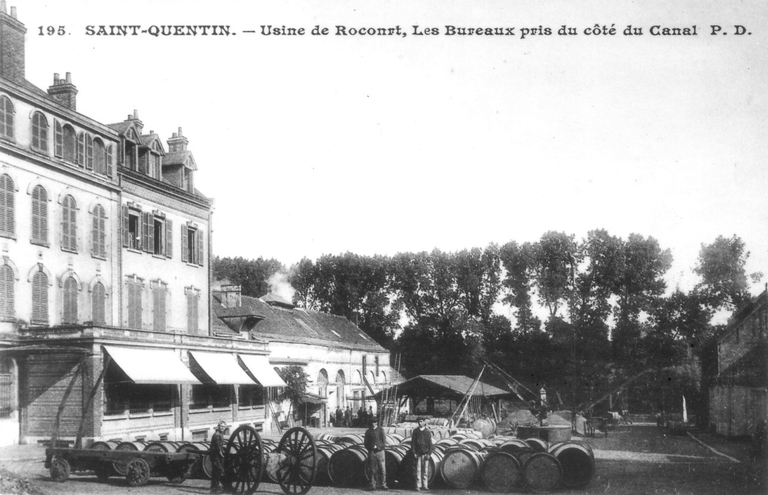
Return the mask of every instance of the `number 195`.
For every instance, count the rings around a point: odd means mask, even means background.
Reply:
[[[66,34],[65,26],[39,26],[39,35],[42,36],[46,35],[53,36],[55,35],[62,36]]]

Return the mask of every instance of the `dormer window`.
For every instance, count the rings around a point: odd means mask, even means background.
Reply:
[[[15,113],[13,105],[10,99],[4,96],[0,97],[0,137],[3,137],[7,139],[14,139],[14,115]]]

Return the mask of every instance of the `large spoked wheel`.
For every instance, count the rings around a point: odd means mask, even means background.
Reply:
[[[129,486],[136,487],[145,485],[149,481],[150,475],[150,467],[147,461],[142,458],[134,458],[129,461],[126,467],[126,478]]]
[[[68,461],[64,459],[58,458],[51,463],[50,472],[51,477],[53,481],[60,482],[64,482],[69,478],[71,469]]]
[[[242,425],[236,429],[230,437],[227,446],[225,463],[226,479],[225,483],[230,491],[237,493],[246,493],[250,494],[256,491],[260,483],[263,471],[263,460],[262,456],[263,448],[260,436],[252,426]]]
[[[311,434],[303,428],[296,427],[287,431],[282,438],[276,451],[281,457],[277,470],[277,481],[286,495],[304,495],[310,490],[316,473],[317,463],[317,452],[315,443]]]

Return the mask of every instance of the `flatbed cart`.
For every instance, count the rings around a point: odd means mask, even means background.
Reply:
[[[311,488],[315,477],[318,460],[316,445],[312,436],[307,430],[299,427],[291,428],[283,435],[277,448],[273,452],[265,453],[259,433],[251,425],[241,425],[231,435],[226,446],[224,462],[225,476],[223,482],[230,492],[252,494],[259,486],[265,469],[270,469],[285,495],[305,495]],[[64,393],[55,421],[50,446],[46,451],[45,465],[54,481],[65,482],[73,471],[94,471],[99,481],[106,481],[112,473],[115,465],[122,467],[129,486],[144,486],[152,475],[165,476],[172,482],[180,483],[186,479],[191,465],[199,461],[208,452],[175,452],[85,449],[81,447],[85,416],[81,420],[74,447],[56,448],[62,412],[76,381],[77,376],[86,360],[82,360],[73,373],[73,377]],[[89,409],[111,359],[107,356],[103,369],[90,394],[84,410]]]

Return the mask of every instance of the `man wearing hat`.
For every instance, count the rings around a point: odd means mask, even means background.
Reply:
[[[379,425],[377,416],[372,416],[370,422],[370,427],[365,434],[364,444],[368,452],[368,464],[370,479],[368,491],[372,491],[377,489],[384,490],[388,490],[386,483],[386,472],[385,455],[386,437],[383,430]]]
[[[223,461],[225,448],[223,434],[227,427],[226,421],[219,421],[212,437],[209,449],[212,464],[211,485],[210,492],[215,493],[223,491],[222,480],[224,476]]]

